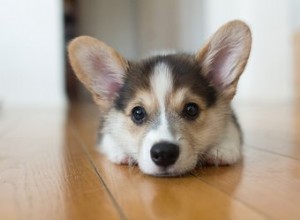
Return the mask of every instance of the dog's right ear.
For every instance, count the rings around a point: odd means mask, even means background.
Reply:
[[[71,65],[78,78],[93,95],[95,101],[103,110],[109,108],[112,104],[124,82],[124,76],[129,63],[117,52],[115,50],[104,43],[94,38],[85,36],[80,36],[71,41],[68,47],[68,52]]]

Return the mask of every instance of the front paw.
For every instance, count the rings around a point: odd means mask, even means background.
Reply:
[[[108,159],[111,161],[116,164],[123,165],[132,165],[136,164],[136,161],[131,157],[125,154],[110,154],[112,155],[108,155]]]
[[[117,154],[115,155],[107,155],[109,160],[114,163],[117,164],[124,165],[128,165],[129,161],[129,157],[128,156],[124,154],[125,155],[121,154]]]
[[[102,142],[98,145],[97,149],[103,154],[112,162],[116,164],[125,165],[131,165],[135,163],[135,161],[127,154],[123,151],[121,147],[118,146],[118,145],[110,135],[106,134],[103,137]]]
[[[205,157],[205,163],[209,165],[222,166],[231,165],[237,162],[241,159],[241,152],[239,148],[240,147],[234,147],[237,149],[223,148],[218,147],[214,147],[212,148],[206,152]]]

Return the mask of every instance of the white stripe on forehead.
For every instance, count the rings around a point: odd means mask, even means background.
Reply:
[[[155,67],[153,71],[153,75],[151,77],[151,87],[154,94],[156,96],[160,106],[162,112],[164,112],[165,108],[165,104],[166,96],[170,91],[171,93],[172,85],[172,81],[171,71],[169,67],[164,63],[160,63],[155,66]]]
[[[165,141],[174,142],[174,137],[172,136],[166,115],[166,108],[165,104],[167,95],[172,91],[173,82],[170,68],[164,63],[159,63],[154,69],[153,74],[151,77],[150,82],[152,91],[157,99],[159,104],[159,108],[160,114],[159,120],[160,122],[158,127],[149,134],[154,144],[161,141]]]

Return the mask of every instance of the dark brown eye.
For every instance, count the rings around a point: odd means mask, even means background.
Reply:
[[[133,108],[131,112],[131,118],[134,123],[138,125],[142,124],[144,122],[147,115],[145,110],[144,108],[140,106],[137,106]]]
[[[193,103],[189,103],[187,104],[186,104],[182,112],[182,116],[187,119],[190,120],[194,120],[199,116],[200,110],[197,104]]]

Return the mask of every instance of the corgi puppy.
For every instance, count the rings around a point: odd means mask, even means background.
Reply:
[[[241,158],[242,134],[240,127],[231,106],[231,102],[236,92],[238,81],[246,65],[251,50],[251,33],[249,27],[241,21],[235,20],[223,25],[196,54],[177,53],[158,55],[139,61],[128,61],[112,48],[101,41],[87,36],[82,36],[71,41],[68,48],[70,63],[78,78],[91,93],[101,112],[100,140],[98,149],[113,162],[119,164],[137,164],[142,172],[156,176],[170,176],[181,175],[192,170],[199,164],[228,165],[234,164]]]

